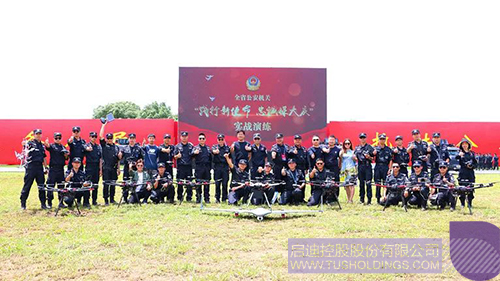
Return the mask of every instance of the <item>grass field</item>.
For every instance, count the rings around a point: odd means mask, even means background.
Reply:
[[[7,280],[238,280],[243,279],[270,280],[465,280],[457,272],[429,275],[391,274],[335,275],[331,274],[311,275],[287,274],[287,238],[399,238],[444,238],[443,242],[448,243],[449,220],[481,220],[500,226],[500,186],[478,190],[476,194],[474,215],[470,216],[465,210],[455,212],[431,210],[424,212],[411,208],[407,214],[400,208],[390,208],[383,213],[380,206],[364,206],[356,204],[345,204],[345,192],[341,190],[342,211],[334,209],[315,216],[291,216],[285,219],[269,219],[259,222],[252,217],[235,217],[228,214],[209,214],[201,213],[197,204],[169,205],[124,206],[120,208],[99,206],[85,211],[81,218],[64,209],[59,217],[54,217],[54,211],[40,210],[36,187],[32,188],[27,211],[20,211],[19,195],[22,184],[23,173],[0,173],[0,280]],[[500,181],[500,175],[478,175],[478,182]]]

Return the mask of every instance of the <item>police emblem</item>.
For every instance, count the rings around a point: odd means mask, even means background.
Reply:
[[[251,91],[255,91],[259,89],[260,85],[260,81],[257,77],[253,75],[254,76],[249,77],[246,82],[247,89]]]

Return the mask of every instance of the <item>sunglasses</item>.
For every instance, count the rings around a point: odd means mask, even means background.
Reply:
[[[73,133],[79,133],[81,131],[74,130]]]
[[[440,169],[446,169],[448,167],[442,166],[440,167],[438,168]]]
[[[90,136],[90,138],[97,138],[97,136]]]
[[[319,165],[324,165],[324,163],[320,162],[315,164]]]
[[[399,166],[395,165],[396,166],[392,166],[392,168],[401,168]]]
[[[319,141],[319,139],[314,139],[311,141]]]
[[[261,140],[261,138],[254,138],[254,140]]]
[[[352,143],[349,142],[345,142],[344,145],[348,145]]]
[[[61,137],[56,137],[53,139],[57,140],[61,140]]]
[[[205,140],[205,138],[199,138],[199,140]]]
[[[414,168],[422,168],[422,166],[414,166]]]
[[[217,139],[220,141],[221,141],[225,140],[222,138]]]

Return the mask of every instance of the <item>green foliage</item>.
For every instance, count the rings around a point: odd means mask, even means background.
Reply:
[[[138,118],[141,110],[140,106],[132,102],[126,101],[117,102],[99,106],[93,110],[93,118],[97,119],[105,116],[109,113],[113,114],[114,118],[126,118],[124,119],[133,118]]]
[[[159,103],[155,101],[150,104],[146,105],[142,110],[139,115],[140,118],[147,119],[158,119],[162,118],[175,119],[177,120],[177,116],[172,113],[171,107],[166,105],[165,102],[163,102]]]

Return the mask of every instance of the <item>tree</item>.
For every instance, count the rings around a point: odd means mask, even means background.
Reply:
[[[139,115],[140,118],[149,119],[157,119],[164,118],[173,119],[177,120],[177,115],[172,113],[172,111],[171,107],[166,105],[165,102],[163,102],[159,103],[155,101],[150,104],[146,105],[142,110]]]
[[[103,106],[99,106],[93,110],[93,118],[97,119],[98,118],[105,117],[108,113],[112,113],[115,118],[138,118],[141,111],[140,106],[132,102],[126,101],[110,103]]]

